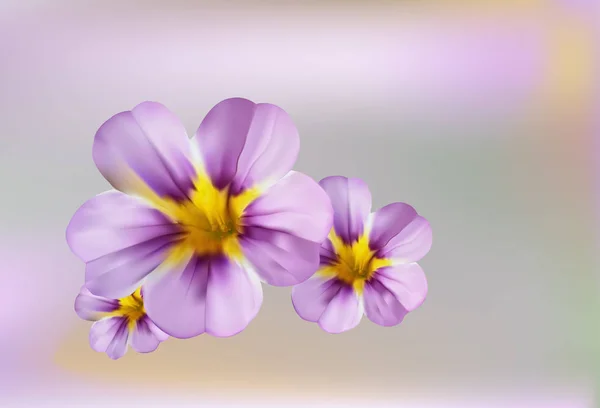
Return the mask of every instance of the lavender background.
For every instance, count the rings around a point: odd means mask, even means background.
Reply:
[[[2,187],[0,225],[0,406],[219,406],[338,406],[594,408],[600,359],[598,313],[598,194],[597,93],[597,1],[322,1],[318,2],[200,1],[2,1],[0,7],[0,181]],[[90,159],[93,135],[103,120],[144,100],[159,100],[180,116],[191,134],[213,104],[232,95],[278,104],[292,115],[301,133],[301,153],[296,168],[318,179],[333,174],[361,177],[370,184],[376,208],[396,200],[410,203],[433,224],[434,246],[421,264],[429,278],[429,298],[397,328],[381,328],[365,320],[357,329],[342,335],[328,335],[296,316],[289,299],[290,289],[266,288],[260,316],[242,334],[225,340],[202,336],[186,341],[169,340],[151,355],[128,354],[116,363],[88,348],[88,322],[78,320],[71,307],[83,279],[83,266],[65,245],[64,230],[73,212],[86,199],[109,188]]]

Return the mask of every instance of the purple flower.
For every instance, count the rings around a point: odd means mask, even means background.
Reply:
[[[191,141],[176,116],[159,103],[145,102],[130,111],[117,114],[102,125],[96,134],[93,147],[93,158],[99,170],[115,189],[97,196],[82,205],[73,217],[67,229],[67,241],[72,251],[86,263],[86,286],[94,295],[119,299],[143,285],[146,312],[157,326],[173,337],[187,338],[206,333],[223,338],[241,332],[257,314],[262,302],[261,280],[276,286],[290,286],[307,280],[318,267],[320,244],[331,228],[333,212],[328,196],[316,182],[304,174],[292,171],[299,149],[299,135],[290,117],[277,106],[236,98],[223,101],[210,110]]]
[[[146,315],[141,288],[129,295],[120,299],[109,299],[93,295],[84,285],[75,301],[75,310],[80,318],[96,322],[91,326],[89,338],[91,347],[96,351],[105,353],[112,359],[119,359],[125,354],[129,344],[136,351],[140,353],[146,353],[154,351],[162,341],[167,339],[168,335],[159,329]]]
[[[305,320],[318,323],[323,330],[332,333],[339,333],[356,327],[365,313],[370,320],[382,326],[393,326],[399,324],[408,312],[412,311],[422,304],[427,294],[427,283],[425,275],[417,263],[431,248],[432,233],[429,223],[410,206],[403,203],[392,203],[371,214],[371,194],[366,184],[360,179],[333,176],[321,180],[320,184],[330,197],[334,210],[334,224],[328,238],[322,243],[320,268],[312,278],[294,287],[292,291],[292,301],[297,314]]]

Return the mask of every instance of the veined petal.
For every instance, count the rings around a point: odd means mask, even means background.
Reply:
[[[80,318],[91,321],[96,321],[102,318],[107,313],[113,312],[119,308],[119,304],[118,300],[105,298],[93,295],[84,285],[81,289],[79,295],[76,297],[74,307],[75,311]]]
[[[299,316],[303,319],[312,322],[317,322],[323,314],[331,301],[341,290],[343,283],[337,279],[333,278],[327,278],[316,275],[302,283],[297,285],[292,288],[292,301],[294,308]]]
[[[230,192],[235,195],[258,184],[271,184],[279,180],[294,166],[299,150],[299,138],[297,130],[288,114],[277,106],[263,103],[257,104],[242,98],[231,98],[221,102],[211,109],[201,124],[194,139],[197,144],[204,163],[204,167],[216,187],[221,189],[230,184]]]
[[[364,293],[365,311],[368,318],[375,323],[384,326],[393,326],[401,323],[406,314],[414,310],[422,304],[426,297],[428,289],[427,281],[424,273],[418,264],[412,263],[382,268],[377,270],[373,278],[365,284]]]
[[[126,195],[117,191],[111,190],[98,195],[84,203],[76,212],[72,218],[67,228],[66,235],[67,242],[73,253],[85,262],[89,262],[111,253],[145,242],[158,237],[172,235],[179,232],[178,227],[159,211],[152,208],[140,199]]]
[[[329,238],[327,238],[321,243],[320,250],[320,267],[326,266],[333,265],[338,261],[338,257],[335,250],[333,244]]]
[[[330,201],[324,190],[311,177],[299,172],[291,171],[282,179],[249,205],[245,210],[241,218],[241,223],[244,228],[259,227],[289,233],[307,240],[320,243],[327,235],[332,225],[333,211]]]
[[[138,105],[131,110],[114,115],[101,126],[96,134],[93,147],[93,158],[100,172],[114,188],[121,191],[146,196],[148,186],[158,197],[169,197],[175,199],[184,199],[193,185],[195,170],[192,164],[190,142],[184,127],[175,115],[162,105],[154,102],[145,102]]]
[[[315,272],[319,264],[320,243],[324,240],[331,228],[333,215],[330,201],[325,193],[313,179],[301,173],[291,172],[249,205],[241,218],[243,230],[240,241],[244,254],[253,265],[261,278],[271,285],[280,286],[287,286],[299,283],[307,279]]]
[[[316,275],[308,280],[292,288],[292,303],[297,313],[302,319],[313,322],[317,322],[322,329],[330,333],[340,333],[351,329],[357,326],[361,319],[364,311],[362,301],[359,296],[351,287],[335,278],[327,278]]]
[[[176,338],[190,338],[206,332],[217,337],[229,337],[243,330],[257,314],[262,302],[262,288],[259,280],[240,265],[224,257],[201,257],[193,256],[190,260],[156,280],[149,281],[144,287],[144,300],[148,315],[161,330]]]
[[[348,178],[340,176],[333,176],[322,179],[319,183],[323,189],[327,192],[332,204],[334,213],[333,226],[336,233],[346,245],[358,240],[363,233],[365,222],[370,213],[372,202],[371,194],[367,185],[362,180],[355,178]]]
[[[89,339],[92,349],[98,352],[104,352],[112,359],[119,359],[126,353],[128,343],[129,333],[126,319],[122,317],[110,317],[98,321],[93,324],[90,330]]]
[[[160,343],[168,338],[168,335],[160,330],[147,316],[137,320],[131,334],[131,345],[134,350],[140,353],[148,353],[154,351]]]
[[[319,326],[324,330],[332,334],[341,333],[349,330],[357,326],[360,322],[364,313],[364,309],[363,302],[360,296],[355,292],[351,286],[344,285],[338,293],[332,300],[318,322]]]
[[[82,205],[73,217],[67,229],[66,237],[71,250],[86,263],[86,286],[93,294],[111,299],[117,299],[128,295],[134,291],[141,280],[156,268],[166,257],[169,249],[180,237],[179,228],[158,211],[148,206],[141,200],[116,191],[111,191],[99,195]]]
[[[317,270],[319,263],[319,256],[320,244],[303,239],[288,233],[257,227],[247,229],[240,242],[244,255],[249,262],[253,265],[261,279],[273,286],[289,286],[297,284],[307,279]]]
[[[370,248],[376,252],[377,257],[391,259],[396,262],[409,263],[418,261],[428,253],[432,244],[432,233],[430,225],[426,219],[418,215],[414,208],[404,203],[392,203],[380,209],[374,213],[369,239]]]
[[[143,287],[145,309],[149,317],[161,330],[174,337],[182,339],[193,337],[206,332],[206,298],[208,283],[210,264],[207,259],[194,257],[183,261],[167,273],[155,279],[148,280]]]

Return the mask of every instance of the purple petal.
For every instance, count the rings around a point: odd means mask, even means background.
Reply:
[[[322,243],[320,249],[320,266],[326,266],[335,264],[339,260],[331,241],[328,237]]]
[[[140,286],[147,276],[156,270],[167,258],[174,243],[173,237],[160,237],[105,256],[97,260],[89,262],[86,266],[86,287],[93,293],[99,296],[114,298],[121,298],[127,296]]]
[[[93,324],[90,330],[89,339],[91,347],[98,352],[104,352],[112,359],[118,359],[122,357],[127,350],[128,340],[129,334],[127,320],[122,317],[110,317],[98,321]]]
[[[256,269],[258,274],[269,284],[279,286],[287,286],[299,283],[307,279],[316,271],[319,263],[320,244],[326,237],[332,225],[332,210],[330,201],[325,193],[313,179],[301,173],[291,172],[247,207],[241,219],[243,230],[241,241],[244,254]]]
[[[178,232],[178,227],[159,211],[150,207],[140,199],[113,190],[98,195],[85,203],[76,211],[67,228],[66,235],[67,242],[74,253],[86,263],[111,253],[142,243],[155,238],[174,234]]]
[[[140,281],[157,267],[165,258],[169,249],[179,238],[179,228],[158,211],[149,207],[138,199],[113,190],[99,195],[82,205],[73,217],[67,229],[67,241],[72,251],[87,263],[86,270],[86,287],[94,294],[106,298],[117,299],[128,295],[138,287]]]
[[[384,326],[393,326],[399,324],[407,313],[414,310],[422,304],[426,297],[428,289],[426,277],[423,271],[418,264],[412,263],[382,268],[377,271],[372,280],[367,283],[364,290],[365,313],[370,320],[377,324]]]
[[[382,208],[375,213],[369,239],[371,249],[377,252],[378,257],[397,260],[405,263],[416,262],[426,255],[432,246],[432,230],[426,219],[418,215],[414,208],[404,203],[392,203]]]
[[[145,310],[152,321],[163,331],[174,337],[182,339],[194,337],[206,331],[205,317],[206,311],[206,298],[210,264],[209,260],[193,257],[189,262],[183,263],[174,268],[159,279],[147,281],[143,287]]]
[[[166,196],[176,199],[184,199],[193,185],[195,172],[190,160],[191,154],[189,139],[183,126],[176,116],[161,104],[153,102],[145,102],[138,105],[131,110],[114,115],[102,125],[96,134],[93,147],[93,158],[100,172],[114,188],[127,193],[141,193],[140,179],[159,196]]]
[[[143,317],[137,321],[131,334],[131,345],[134,350],[140,353],[148,353],[156,350],[161,341],[167,340],[168,336],[163,332],[147,317]]]
[[[333,211],[329,198],[324,191],[313,179],[302,173],[291,171],[263,195],[256,199],[245,209],[241,222],[244,227],[259,227],[288,233],[307,240],[319,243],[326,237],[332,225]]]
[[[243,330],[256,315],[262,303],[262,288],[259,281],[240,266],[223,257],[203,258],[193,257],[188,263],[168,273],[159,280],[148,282],[144,287],[144,299],[148,315],[157,326],[170,335],[177,338],[190,338],[206,332],[214,336],[223,337],[231,336]]]
[[[324,278],[317,275],[300,284],[292,287],[292,303],[298,315],[303,319],[312,322],[316,322],[320,319],[330,302],[341,290],[343,283],[335,278]]]
[[[219,337],[226,337],[234,335],[242,331],[256,316],[262,304],[263,298],[262,286],[258,277],[233,262],[224,260],[212,265],[209,281],[207,297],[206,330],[209,334]]]
[[[79,294],[76,298],[74,307],[75,311],[79,317],[85,320],[94,321],[98,320],[103,317],[103,314],[113,312],[119,308],[119,304],[118,300],[105,298],[93,295],[85,286],[82,286]]]
[[[317,322],[322,329],[330,333],[340,333],[356,327],[362,318],[363,310],[362,303],[357,293],[348,285],[341,282],[335,278],[325,278],[316,276],[292,288],[292,303],[297,313],[302,319],[313,322]]]
[[[320,327],[324,330],[330,333],[340,333],[352,329],[358,325],[364,312],[362,301],[352,287],[344,285],[335,297],[331,301],[318,322]]]
[[[221,102],[211,109],[197,130],[195,140],[198,145],[207,172],[216,188],[221,189],[231,183],[231,193],[235,195],[248,188],[264,182],[275,182],[285,175],[294,166],[299,150],[299,137],[295,126],[287,113],[277,106],[269,104],[256,104],[243,98],[231,98]]]
[[[345,243],[350,244],[358,239],[363,234],[365,222],[370,214],[372,201],[370,192],[367,185],[361,180],[356,178],[348,178],[340,176],[333,176],[322,179],[319,183],[326,192],[331,200],[334,212],[333,226],[336,233]]]
[[[319,265],[319,256],[320,244],[303,239],[287,233],[255,227],[247,228],[240,241],[245,257],[254,267],[258,275],[267,283],[274,286],[289,286],[297,284],[306,280],[316,271]]]

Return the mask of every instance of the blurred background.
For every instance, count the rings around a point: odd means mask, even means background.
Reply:
[[[0,225],[0,406],[7,406],[321,406],[594,408],[600,370],[599,269],[600,219],[600,143],[593,144],[598,135],[598,69],[597,60],[599,3],[595,0],[257,1],[64,1],[1,0],[0,5],[0,182],[2,186]],[[344,335],[329,335],[296,316],[289,299],[291,289],[265,287],[264,305],[258,317],[238,336],[221,340],[204,335],[187,341],[169,340],[148,356],[129,353],[118,362],[93,351],[87,342],[90,323],[77,319],[72,303],[83,280],[84,265],[69,251],[63,235],[70,217],[85,200],[109,188],[90,157],[94,133],[104,120],[145,100],[160,101],[181,117],[191,135],[212,105],[233,95],[279,105],[291,114],[301,134],[301,152],[296,168],[318,179],[333,174],[361,177],[370,184],[375,208],[397,200],[410,203],[433,224],[434,247],[421,263],[429,279],[429,295],[424,305],[395,328],[382,328],[367,321]]]

